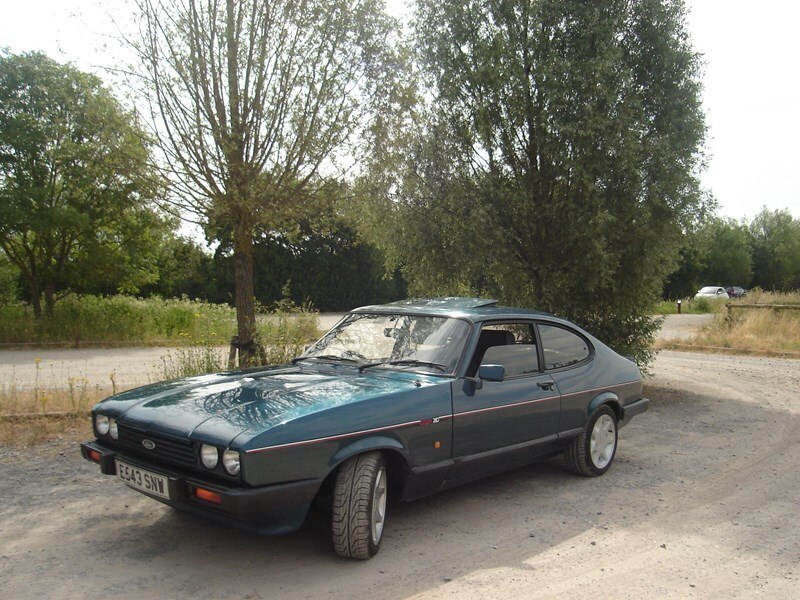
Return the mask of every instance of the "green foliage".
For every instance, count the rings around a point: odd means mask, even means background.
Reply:
[[[359,238],[352,228],[337,218],[322,231],[315,231],[305,220],[298,223],[298,232],[291,236],[274,232],[264,232],[254,243],[254,292],[256,300],[267,307],[283,297],[283,288],[289,283],[291,301],[296,305],[308,301],[321,311],[346,311],[358,306],[387,302],[403,298],[406,294],[405,283],[397,272],[385,277],[384,256],[376,246]],[[216,301],[230,301],[233,294],[233,258],[227,245],[221,245],[214,259],[215,289],[220,294],[209,298]]]
[[[17,299],[18,289],[17,281],[18,279],[18,272],[3,254],[0,251],[0,304],[12,302]]]
[[[713,217],[705,221],[696,228],[685,234],[677,270],[671,275],[664,291],[665,297],[682,297],[691,296],[703,285],[738,285],[746,288],[752,285],[766,289],[787,291],[800,288],[800,220],[796,219],[786,210],[769,211],[765,208],[749,223]]]
[[[706,267],[702,270],[703,285],[736,285],[749,288],[752,277],[752,263],[749,232],[747,226],[728,219],[713,219],[708,226],[709,247],[706,259]]]
[[[770,211],[765,208],[751,221],[750,229],[753,257],[753,284],[767,290],[777,290],[786,292],[792,290],[800,289],[800,219],[795,219],[788,210],[780,210]]]
[[[682,299],[681,314],[703,314],[711,312],[720,312],[725,310],[724,306],[727,300],[720,301],[714,300],[710,303],[708,298],[695,299],[688,300]],[[658,302],[653,313],[659,315],[667,315],[678,314],[677,305],[677,300],[666,300]]]
[[[598,2],[420,0],[416,24],[421,66],[433,99],[414,125],[418,134],[409,153],[397,198],[383,202],[384,242],[403,267],[412,294],[487,293],[509,303],[533,306],[573,319],[617,349],[646,365],[657,326],[649,316],[664,280],[674,265],[682,231],[704,209],[695,174],[705,131],[699,97],[698,62],[686,39],[683,3],[670,1]]]
[[[22,276],[36,315],[40,315],[43,296],[47,313],[51,315],[57,292],[79,282],[132,292],[155,278],[152,247],[170,228],[149,206],[148,202],[161,193],[161,180],[153,174],[146,138],[132,113],[126,112],[97,78],[67,65],[61,65],[39,53],[14,55],[0,52],[0,246]]]
[[[258,339],[264,350],[263,360],[265,364],[283,364],[300,355],[304,351],[305,347],[317,340],[321,335],[319,328],[318,314],[308,306],[297,307],[284,304],[283,310],[272,312],[258,320]]]
[[[155,295],[163,297],[183,297],[196,298],[214,302],[224,302],[232,300],[232,290],[222,290],[212,255],[203,250],[195,241],[179,236],[166,238],[158,248],[156,263],[158,276],[157,280],[141,288],[140,293],[144,295]]]
[[[165,300],[158,298],[140,299],[124,296],[106,297],[69,295],[56,304],[53,315],[36,319],[30,306],[20,302],[0,305],[0,343],[64,343],[78,346],[83,343],[102,343],[113,344],[129,342],[170,343],[211,342],[226,345],[235,330],[235,312],[228,306],[183,300]]]

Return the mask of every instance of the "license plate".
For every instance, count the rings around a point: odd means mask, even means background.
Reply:
[[[117,459],[116,462],[117,474],[120,480],[129,486],[147,493],[167,499],[169,499],[168,477],[154,473],[134,466]]]

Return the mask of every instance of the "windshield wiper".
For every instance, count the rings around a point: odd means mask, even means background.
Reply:
[[[313,356],[298,357],[291,360],[292,364],[296,364],[301,361],[312,359],[316,359],[330,361],[343,362],[354,363],[358,362],[357,360],[337,355],[311,355]]]
[[[436,362],[418,360],[414,359],[398,359],[400,360],[395,360],[362,364],[358,370],[363,372],[364,369],[379,366],[399,365],[416,366],[425,366],[432,367],[446,373],[449,369],[447,366]]]

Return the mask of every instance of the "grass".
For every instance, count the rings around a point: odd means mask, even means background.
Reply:
[[[0,386],[0,445],[25,448],[62,437],[75,442],[92,438],[89,411],[94,404],[111,395],[125,390],[128,386],[117,384],[113,372],[106,381],[96,382],[83,378],[70,378],[61,385],[45,387],[37,380],[31,389],[23,389],[14,382]],[[259,322],[259,337],[265,345],[267,364],[283,363],[300,354],[306,345],[314,341],[320,336],[317,313],[302,312],[270,314]],[[171,379],[225,370],[227,366],[228,348],[206,343],[168,351],[161,364],[151,376],[153,381]]]
[[[65,440],[75,443],[92,439],[92,432],[91,421],[88,415],[68,415],[44,417],[37,415],[23,418],[5,419],[0,420],[0,446],[15,448],[27,448],[57,439]]]
[[[286,363],[303,353],[306,346],[320,338],[318,314],[306,306],[267,314],[258,321],[257,334],[261,347],[260,364],[271,365]],[[154,375],[154,380],[166,380],[222,371],[228,368],[229,348],[206,342],[167,353]]]
[[[756,290],[741,299],[733,300],[731,304],[796,305],[798,310],[743,309],[734,309],[729,320],[723,304],[722,311],[717,314],[711,324],[704,328],[698,335],[678,343],[668,343],[663,347],[723,349],[744,353],[754,353],[771,355],[800,356],[800,292],[779,293]]]
[[[217,340],[220,344],[228,343],[236,327],[235,311],[232,307],[185,299],[137,298],[126,296],[103,297],[69,295],[56,303],[53,316],[36,320],[30,306],[21,302],[0,304],[0,344],[15,345],[40,344],[61,344],[77,347],[87,344],[119,345],[128,343],[149,344],[185,344]]]
[[[724,299],[719,299],[699,298],[701,299],[682,300],[681,314],[697,314],[718,313],[725,310],[725,304],[730,300]],[[677,305],[677,300],[669,300],[659,302],[656,307],[655,314],[662,315],[667,315],[678,314]]]

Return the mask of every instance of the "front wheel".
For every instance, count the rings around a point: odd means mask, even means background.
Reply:
[[[588,476],[596,476],[601,475],[609,469],[614,458],[617,446],[618,434],[616,413],[608,406],[603,404],[592,416],[583,432],[576,438],[565,453],[566,462],[570,469],[581,475]]]
[[[387,473],[385,460],[381,453],[373,452],[355,456],[344,462],[337,473],[333,492],[332,511],[332,534],[335,551],[339,556],[364,560],[371,558],[378,552],[383,534],[387,502]]]

